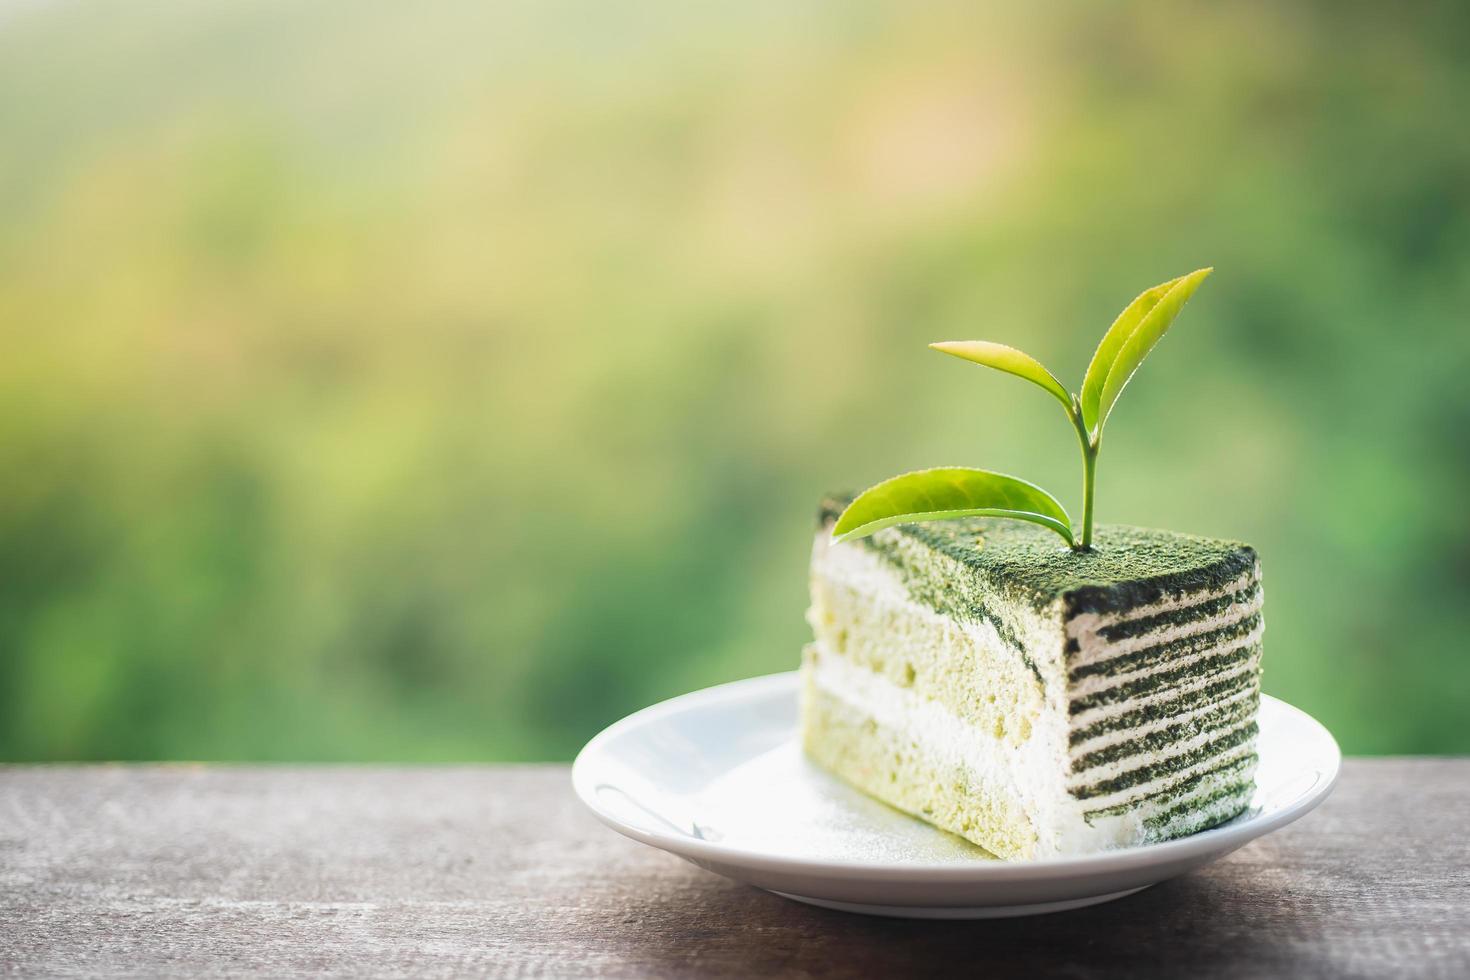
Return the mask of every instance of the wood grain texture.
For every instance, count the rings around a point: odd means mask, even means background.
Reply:
[[[604,829],[573,799],[565,766],[467,768],[130,766],[0,768],[0,973],[16,975],[464,975],[588,977],[984,975],[1262,977],[1470,977],[1470,760],[1350,760],[1334,796],[1306,819],[1201,871],[1111,904],[1037,918],[978,922],[928,922],[869,918],[807,907],[717,877]]]

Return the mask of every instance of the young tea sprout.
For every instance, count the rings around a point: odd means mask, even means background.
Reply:
[[[1143,361],[1211,270],[1207,267],[1144,291],[1120,314],[1103,337],[1087,369],[1079,392],[1072,393],[1037,359],[1013,347],[986,341],[953,341],[930,344],[933,349],[1031,381],[1058,399],[1077,434],[1083,461],[1083,517],[1080,529],[1075,529],[1065,509],[1050,493],[1024,480],[986,470],[958,467],[921,470],[891,478],[861,493],[843,512],[833,528],[834,541],[859,539],[892,525],[975,516],[1001,517],[1029,521],[1053,530],[1078,552],[1092,548],[1096,465],[1103,427],[1117,399]]]

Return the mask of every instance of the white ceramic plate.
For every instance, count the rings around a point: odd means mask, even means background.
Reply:
[[[1258,788],[1249,811],[1228,824],[1178,840],[1075,858],[1021,862],[1001,862],[966,842],[865,796],[806,761],[797,740],[797,674],[786,673],[727,684],[682,696],[635,713],[597,735],[577,757],[571,774],[577,794],[605,824],[631,838],[673,853],[707,870],[804,902],[856,912],[909,917],[972,918],[1013,916],[1071,909],[1118,898],[1199,867],[1305,815],[1326,797],[1338,776],[1341,752],[1326,729],[1305,713],[1269,696],[1263,697],[1260,716]]]

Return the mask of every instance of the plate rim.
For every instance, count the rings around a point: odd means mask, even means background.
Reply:
[[[812,858],[779,854],[702,839],[685,834],[644,828],[619,819],[598,804],[589,768],[606,744],[619,736],[670,715],[697,709],[707,702],[722,702],[737,696],[752,699],[788,690],[795,697],[800,672],[792,670],[726,682],[669,698],[629,714],[600,731],[579,751],[572,764],[571,779],[576,796],[602,823],[626,837],[698,862],[735,865],[769,872],[813,875],[831,879],[912,881],[916,876],[944,881],[1008,881],[1103,876],[1149,864],[1227,853],[1293,822],[1315,809],[1330,795],[1340,776],[1342,757],[1340,747],[1328,729],[1308,713],[1280,699],[1263,693],[1262,697],[1314,727],[1331,751],[1329,765],[1303,794],[1280,810],[1172,840],[1073,856],[1014,861],[1000,860],[968,864],[921,862],[894,864],[835,858]]]

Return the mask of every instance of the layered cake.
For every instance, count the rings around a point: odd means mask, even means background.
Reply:
[[[851,542],[831,543],[831,526],[849,500],[825,501],[812,555],[810,622],[815,635],[803,658],[802,731],[806,751],[817,763],[876,798],[964,837],[1003,859],[1046,858],[1171,839],[1220,824],[1245,811],[1254,788],[1262,626],[1260,568],[1249,546],[1164,531],[1100,525],[1092,550],[1069,550],[1054,532],[1033,524],[982,517],[898,525]]]

